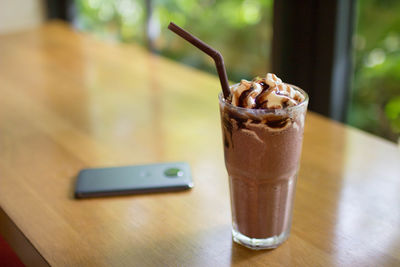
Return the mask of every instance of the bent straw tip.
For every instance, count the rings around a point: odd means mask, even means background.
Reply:
[[[230,92],[228,79],[226,73],[225,67],[222,55],[220,52],[214,49],[196,37],[190,33],[181,28],[171,21],[168,26],[168,29],[172,31],[187,41],[213,58],[215,62],[217,68],[218,76],[219,76],[223,92],[225,99],[229,96]]]
[[[177,27],[177,26],[174,22],[170,22],[168,26],[168,30],[169,28],[170,30],[175,27]]]

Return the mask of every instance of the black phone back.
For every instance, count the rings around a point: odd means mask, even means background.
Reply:
[[[176,191],[188,189],[193,187],[193,184],[189,165],[184,162],[175,162],[171,163],[163,163],[143,165],[117,167],[85,169],[81,170],[78,176],[75,191],[75,198],[95,197],[141,193]]]

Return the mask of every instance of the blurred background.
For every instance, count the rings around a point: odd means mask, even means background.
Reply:
[[[212,46],[222,51],[230,80],[236,82],[243,78],[249,79],[273,70],[272,61],[273,42],[274,34],[274,18],[281,17],[285,20],[285,8],[275,6],[272,0],[88,0],[52,1],[2,0],[0,11],[0,34],[18,31],[38,26],[45,21],[53,18],[66,20],[77,29],[92,34],[105,41],[131,43],[139,43],[153,52],[202,70],[215,74],[215,68],[212,61],[167,30],[168,23],[172,21],[194,33]],[[316,111],[389,140],[398,142],[400,131],[400,1],[392,0],[361,0],[352,2],[353,13],[348,15],[351,37],[349,42],[351,46],[349,75],[342,98],[342,104],[338,106],[342,115],[338,117],[312,106],[310,107]],[[336,101],[328,91],[327,97],[334,108]],[[325,42],[336,42],[343,37],[338,36]],[[305,0],[305,5],[315,7],[315,3]],[[333,15],[340,16],[340,5]],[[312,13],[322,8],[317,6]]]

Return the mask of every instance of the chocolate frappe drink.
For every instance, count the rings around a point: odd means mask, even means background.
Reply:
[[[273,74],[267,74],[266,78],[256,78],[251,82],[243,80],[238,84],[230,87],[221,53],[208,45],[193,35],[171,22],[167,27],[172,31],[207,54],[214,60],[221,84],[222,92],[219,97],[224,143],[225,161],[230,181],[231,200],[233,223],[233,237],[235,241],[253,249],[270,248],[278,247],[289,235],[294,194],[302,142],[305,115],[308,102],[308,95],[299,88],[284,83]]]
[[[233,237],[235,241],[253,249],[274,248],[286,240],[290,231],[293,202],[302,144],[304,122],[308,101],[308,96],[304,91],[294,86],[284,83],[273,74],[269,74],[264,78],[255,78],[252,82],[243,80],[238,84],[231,86],[229,98],[225,99],[220,93],[220,106],[224,148],[225,162],[229,177],[230,186],[233,230]]]

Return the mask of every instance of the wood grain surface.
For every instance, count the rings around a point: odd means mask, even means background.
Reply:
[[[62,23],[54,22],[35,30],[0,36],[0,180],[1,232],[27,266],[47,265],[58,266],[349,266],[400,266],[400,153],[398,147],[392,143],[324,118],[311,112],[307,116],[300,173],[297,187],[291,237],[280,248],[267,251],[252,251],[232,242],[228,181],[224,165],[217,95],[221,87],[216,77],[149,53],[145,49],[133,44],[106,43],[91,36],[75,32]],[[81,200],[73,199],[73,189],[78,171],[86,167],[131,165],[166,161],[187,161],[191,164],[195,187],[187,192],[154,194]]]

